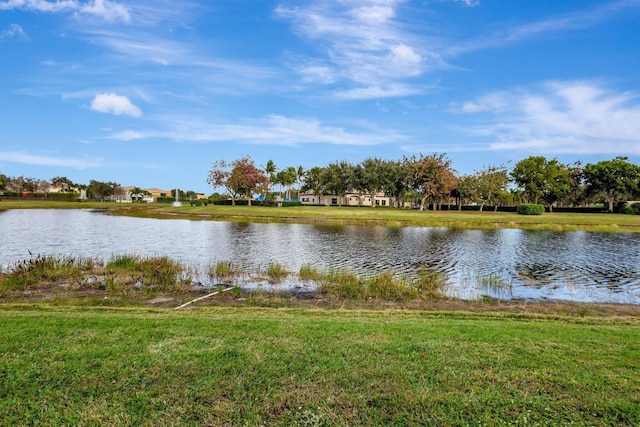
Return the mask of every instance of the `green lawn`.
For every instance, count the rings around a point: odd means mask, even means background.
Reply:
[[[203,308],[180,311],[157,309],[74,308],[5,304],[0,312],[0,420],[3,425],[43,425],[160,426],[164,425],[267,426],[556,425],[640,425],[640,327],[637,318],[617,319],[562,318],[533,315],[478,313],[473,314],[388,311],[303,310],[263,308]]]
[[[270,222],[290,222],[377,225],[404,226],[426,226],[483,229],[506,228],[520,228],[538,230],[570,231],[577,230],[620,232],[640,232],[640,216],[635,215],[605,214],[548,213],[539,216],[526,216],[513,213],[496,212],[448,211],[423,211],[387,208],[353,207],[329,207],[307,206],[302,207],[212,206],[193,207],[186,205],[179,207],[161,204],[81,203],[34,201],[5,201],[0,203],[0,209],[43,208],[94,208],[113,209],[115,214],[159,218],[184,218],[189,219]]]

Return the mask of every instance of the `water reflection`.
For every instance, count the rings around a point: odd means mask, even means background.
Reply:
[[[292,272],[309,263],[319,270],[344,269],[367,275],[393,270],[398,274],[412,276],[422,267],[433,268],[448,274],[451,295],[470,299],[484,293],[499,297],[556,298],[583,301],[607,301],[640,303],[640,234],[627,233],[545,232],[506,229],[496,230],[459,230],[424,227],[379,227],[248,223],[153,219],[116,217],[85,210],[11,210],[0,214],[0,262],[3,268],[32,254],[59,254],[97,257],[107,259],[116,254],[167,255],[205,270],[211,263],[228,260],[243,267],[253,269],[264,267],[272,262],[279,262]]]

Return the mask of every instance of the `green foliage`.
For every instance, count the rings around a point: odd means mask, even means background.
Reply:
[[[608,204],[609,212],[613,212],[613,207],[615,202],[623,200],[631,200],[640,195],[640,166],[634,164],[629,162],[627,157],[617,157],[612,160],[607,160],[599,162],[595,164],[588,164],[584,169],[584,175],[587,188],[587,194],[592,197],[602,197]]]
[[[573,186],[572,169],[567,166],[562,164],[556,159],[548,160],[543,156],[531,156],[517,163],[511,173],[511,177],[518,187],[523,190],[525,200],[535,204],[544,201],[551,207],[557,201],[569,197],[574,190]]]
[[[115,293],[127,293],[135,291],[143,291],[147,293],[168,292],[178,292],[190,290],[190,280],[186,275],[186,270],[184,266],[166,256],[146,257],[141,257],[134,255],[121,255],[116,257],[105,266],[106,274],[105,281],[107,289]]]
[[[157,203],[165,203],[170,204],[176,201],[177,200],[173,197],[158,197],[157,199]]]
[[[439,298],[444,296],[444,289],[446,285],[445,276],[438,271],[427,268],[421,268],[418,272],[418,278],[415,284],[416,288],[424,293],[427,297],[434,298]]]
[[[281,264],[277,263],[269,263],[267,267],[266,272],[269,277],[271,281],[279,281],[286,277],[289,273]]]
[[[300,267],[300,269],[298,274],[301,280],[320,280],[322,277],[321,273],[310,265],[311,264],[305,264]]]
[[[541,215],[543,214],[545,209],[543,205],[537,204],[520,204],[517,208],[517,213],[521,215]]]
[[[354,300],[360,300],[407,301],[419,298],[441,298],[444,294],[445,281],[443,275],[437,271],[426,269],[420,269],[417,280],[401,276],[396,276],[394,272],[386,272],[368,277],[359,277],[353,273],[342,270],[330,270],[322,279],[320,291],[336,297]]]
[[[57,201],[75,202],[80,197],[80,193],[70,192],[61,192],[59,193],[48,193],[46,196],[47,199]]]
[[[234,276],[238,273],[238,269],[235,267],[231,261],[220,261],[213,265],[209,266],[209,277],[224,281],[228,281],[228,279]]]
[[[623,207],[622,212],[623,214],[632,215],[640,215],[640,202],[636,203],[634,203]]]
[[[69,285],[85,283],[84,278],[92,272],[92,269],[98,265],[92,258],[78,258],[71,256],[38,255],[27,260],[23,260],[19,261],[9,268],[9,272],[1,277],[0,284],[0,289],[5,290],[18,290],[22,291],[42,287],[48,287],[65,282]]]
[[[134,271],[138,270],[140,261],[140,257],[136,255],[123,254],[115,256],[105,267],[106,270],[116,269],[124,271]]]
[[[291,200],[293,201],[283,201],[282,204],[283,207],[291,207],[302,206],[302,204],[301,202],[296,200]]]

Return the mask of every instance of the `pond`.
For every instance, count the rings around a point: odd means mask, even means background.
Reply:
[[[217,261],[230,261],[247,269],[257,269],[276,261],[295,273],[303,264],[310,264],[319,270],[344,269],[363,275],[372,275],[391,270],[399,275],[414,276],[421,267],[433,268],[446,274],[448,284],[447,293],[455,297],[469,299],[484,295],[506,298],[543,298],[590,302],[612,302],[640,304],[640,233],[546,232],[511,229],[489,230],[463,230],[427,227],[339,226],[301,224],[275,224],[151,219],[111,216],[98,211],[38,209],[0,211],[0,264],[4,271],[17,261],[39,254],[96,257],[107,261],[115,255],[136,254],[145,256],[166,255],[203,271]]]

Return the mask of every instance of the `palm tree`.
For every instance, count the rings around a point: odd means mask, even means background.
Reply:
[[[128,191],[130,192],[132,201],[140,202],[139,196],[142,195],[145,190],[142,189],[138,187],[134,187]]]
[[[265,167],[265,174],[267,178],[264,185],[264,197],[270,199],[269,194],[269,182],[276,184],[276,175],[277,167],[273,161],[273,160],[269,159]]]
[[[302,185],[302,182],[304,179],[307,171],[305,170],[303,166],[298,166],[297,170],[296,171],[296,179],[298,186],[297,191],[297,195],[298,199],[300,198],[300,194]]]
[[[285,198],[290,198],[290,191],[291,187],[296,181],[296,169],[290,166],[286,169],[284,169],[277,173],[275,178],[276,178],[278,184],[279,184],[283,187],[287,187],[287,190],[285,194]]]

